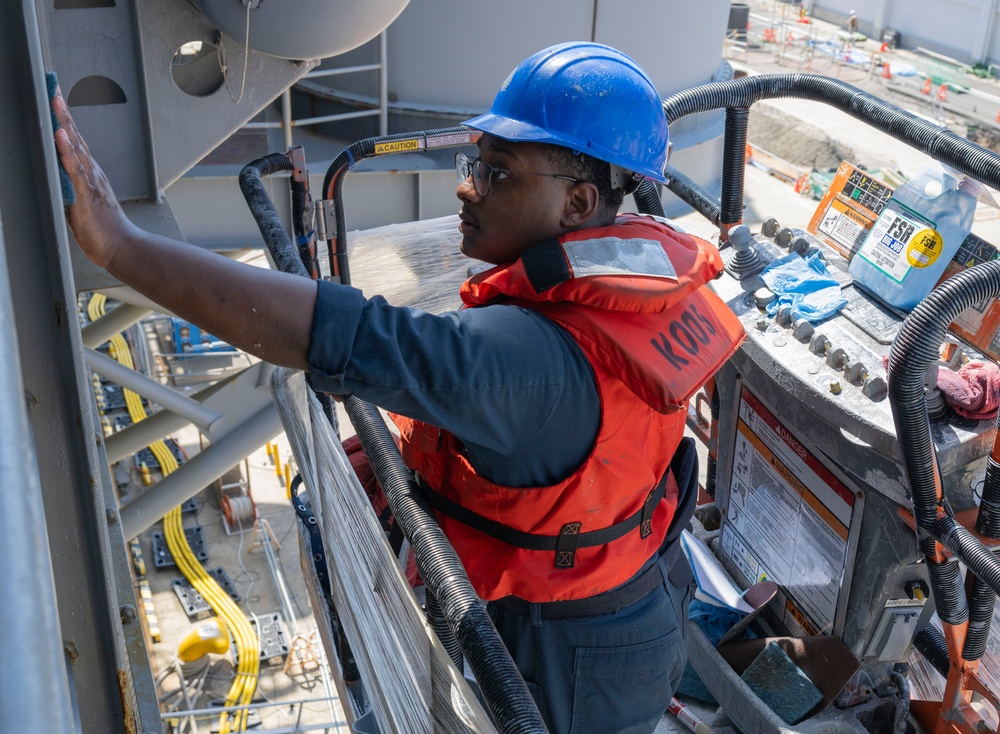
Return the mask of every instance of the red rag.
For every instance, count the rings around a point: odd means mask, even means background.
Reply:
[[[994,362],[969,362],[961,367],[957,372],[942,367],[938,374],[938,386],[948,404],[961,416],[975,420],[982,420],[996,417],[1000,402],[1000,368]]]

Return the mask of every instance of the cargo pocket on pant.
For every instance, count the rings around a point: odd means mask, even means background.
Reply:
[[[672,685],[682,673],[686,657],[680,632],[676,628],[665,636],[650,642],[610,648],[578,648],[575,655],[574,692],[571,734],[607,734],[611,732],[626,734],[651,732],[664,713],[672,695]]]

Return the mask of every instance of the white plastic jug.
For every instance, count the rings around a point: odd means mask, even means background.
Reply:
[[[974,179],[964,178],[961,182],[938,167],[927,167],[908,182],[897,188],[849,266],[850,275],[886,303],[902,310],[911,310],[932,290],[964,240],[971,231],[978,197],[983,187]]]

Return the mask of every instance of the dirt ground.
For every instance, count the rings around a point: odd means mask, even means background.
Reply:
[[[837,167],[842,160],[857,161],[857,155],[852,148],[839,141],[833,139],[821,129],[805,124],[798,118],[791,118],[765,102],[752,106],[749,117],[748,139],[752,144],[800,167],[821,170]]]

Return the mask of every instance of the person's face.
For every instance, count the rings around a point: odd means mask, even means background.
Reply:
[[[512,169],[513,173],[494,172],[486,197],[476,191],[471,175],[459,184],[456,193],[461,202],[459,228],[462,234],[461,250],[467,256],[493,264],[513,262],[529,247],[546,239],[563,234],[567,230],[562,224],[572,181],[547,176],[518,174],[516,170],[559,175],[546,155],[546,145],[526,142],[515,143],[484,134],[478,144],[480,158],[487,164],[502,169]]]

